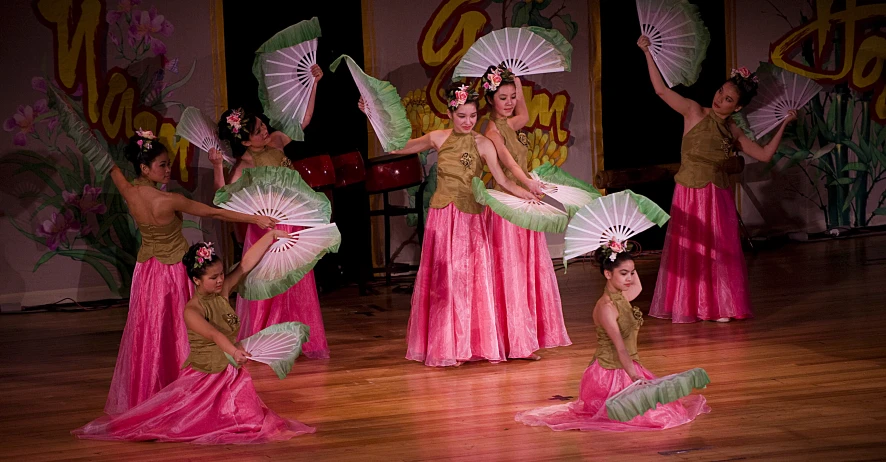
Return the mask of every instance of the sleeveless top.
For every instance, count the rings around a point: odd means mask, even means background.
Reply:
[[[260,151],[254,152],[250,152],[252,156],[255,167],[280,167],[293,168],[291,160],[280,150],[272,147],[266,147]]]
[[[625,347],[633,360],[639,362],[639,357],[637,349],[637,340],[639,329],[643,322],[643,316],[639,308],[631,305],[624,297],[621,292],[606,292],[617,308],[618,313],[617,322]],[[616,349],[610,337],[602,326],[596,326],[596,330],[598,346],[594,358],[600,366],[606,369],[623,369]]]
[[[167,224],[159,225],[137,223],[142,238],[137,257],[137,262],[146,262],[152,257],[167,265],[179,264],[190,246],[182,233],[182,216],[180,212],[175,212],[175,218]],[[154,183],[140,177],[131,183],[135,185],[157,188]]]
[[[212,373],[222,372],[230,363],[223,351],[215,342],[189,329],[187,333],[190,346],[190,353],[182,368],[190,367],[201,372]],[[239,319],[227,300],[220,294],[202,295],[197,292],[196,296],[204,311],[204,318],[216,329],[226,336],[231,343],[235,344],[240,325]]]
[[[452,204],[461,212],[471,214],[478,214],[482,212],[482,206],[475,201],[472,189],[472,178],[482,176],[483,168],[483,163],[478,151],[474,131],[465,134],[457,133],[453,130],[438,152],[437,175],[437,187],[430,201],[430,207],[440,209]]]
[[[504,140],[504,144],[519,167],[528,175],[528,139],[524,133],[518,133],[509,126],[506,118],[490,118],[490,120],[496,127]],[[512,174],[510,170],[502,166],[505,176],[515,183],[520,184],[520,181]],[[494,184],[494,189],[503,192],[508,192],[503,187],[493,180]]]
[[[736,154],[733,147],[734,139],[727,125],[727,120],[720,120],[712,110],[683,137],[681,149],[681,166],[675,178],[677,183],[690,188],[703,188],[712,183],[719,188],[726,188],[730,187],[729,175],[725,172],[723,166],[726,160]]]

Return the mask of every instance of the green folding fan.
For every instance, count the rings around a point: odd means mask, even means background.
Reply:
[[[259,98],[272,126],[297,141],[304,141],[302,124],[314,85],[314,78],[310,70],[316,62],[317,41],[321,34],[318,18],[299,22],[277,33],[257,50],[252,70],[259,83]]]
[[[541,183],[543,193],[560,202],[566,209],[570,218],[581,208],[603,195],[590,184],[576,178],[547,161],[531,171],[530,176]]]
[[[566,213],[540,200],[527,200],[500,191],[487,189],[481,179],[474,177],[472,187],[475,199],[479,204],[487,206],[495,213],[514,225],[534,231],[560,233],[565,229],[568,221]]]
[[[357,86],[364,103],[364,110],[385,152],[389,152],[403,148],[411,137],[412,133],[412,127],[408,119],[397,90],[390,82],[379,80],[367,75],[348,55],[342,55],[330,65],[330,71],[335,72],[342,61],[345,61]]]
[[[287,322],[272,325],[241,341],[241,348],[250,354],[249,360],[263,363],[269,365],[280,379],[284,379],[291,370],[297,358],[301,353],[302,347],[309,339],[309,326],[299,322]],[[233,357],[225,353],[230,363],[239,368]]]
[[[652,409],[656,408],[658,404],[668,404],[688,395],[695,389],[704,388],[711,382],[705,370],[700,368],[695,368],[688,371],[659,378],[648,381],[640,380],[633,383],[620,392],[606,400],[607,415],[611,420],[626,422]]]

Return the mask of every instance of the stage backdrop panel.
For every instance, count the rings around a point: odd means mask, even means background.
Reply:
[[[363,0],[366,72],[378,78],[391,81],[398,89],[416,137],[433,130],[447,127],[446,110],[443,94],[451,79],[452,71],[462,56],[476,40],[491,31],[506,27],[537,26],[558,29],[574,47],[571,72],[523,77],[524,90],[530,113],[530,121],[524,129],[530,142],[531,167],[549,161],[583,180],[591,181],[596,171],[596,162],[590,136],[591,116],[589,81],[589,19],[587,2],[454,0],[431,1],[389,0]],[[403,246],[398,262],[417,261],[420,253],[415,235],[414,216],[394,221],[392,249],[397,249],[411,237],[414,243]],[[420,154],[426,176],[433,180],[436,176],[436,153],[432,151]],[[562,235],[550,234],[547,239],[553,255],[558,256],[562,253]],[[374,136],[370,134],[370,157],[383,154]],[[411,200],[411,190],[395,198],[403,205]],[[484,101],[480,114],[486,114]]]
[[[791,125],[787,133],[791,139],[782,145],[778,161],[772,165],[757,162],[749,158],[738,199],[742,217],[753,235],[775,235],[790,232],[820,232],[827,229],[880,225],[886,223],[886,155],[886,89],[886,68],[886,1],[783,0],[731,0],[726,2],[733,7],[735,62],[754,70],[760,62],[768,62],[813,79],[824,87],[824,91],[807,108],[799,122]],[[834,149],[820,150],[832,143]]]
[[[124,142],[139,128],[152,130],[169,149],[173,165],[173,181],[168,187],[204,202],[212,202],[211,188],[197,188],[201,184],[212,185],[208,160],[185,140],[174,141],[176,121],[184,107],[192,104],[214,118],[224,104],[222,64],[214,58],[220,32],[215,25],[220,11],[213,0],[182,2],[167,0],[150,1],[46,0],[28,1],[18,0],[5,7],[0,36],[0,59],[4,69],[0,106],[5,128],[0,134],[0,200],[3,204],[0,226],[4,242],[0,267],[0,303],[7,305],[52,303],[67,297],[79,301],[127,296],[140,238],[122,200],[109,178],[97,178],[88,160],[83,157],[69,134],[73,126],[60,119],[47,93],[51,87],[62,93],[78,112],[77,118],[88,126],[108,148],[117,163],[132,177],[133,169],[123,158]],[[215,240],[216,223],[188,218],[186,236],[192,242],[201,239]]]

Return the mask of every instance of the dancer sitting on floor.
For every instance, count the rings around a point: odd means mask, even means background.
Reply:
[[[695,419],[699,414],[711,412],[702,395],[692,395],[648,411],[626,422],[620,422],[609,419],[606,407],[606,400],[638,380],[648,380],[656,378],[653,374],[640,365],[637,347],[637,336],[644,319],[641,311],[630,303],[639,295],[642,289],[631,255],[624,251],[624,244],[614,242],[597,250],[594,255],[607,282],[604,293],[596,303],[593,314],[598,344],[593,360],[582,376],[578,401],[521,412],[516,415],[516,420],[530,426],[547,426],[554,430],[575,430],[628,431],[661,430],[685,424]]]
[[[203,444],[244,444],[286,440],[303,433],[313,433],[315,429],[293,420],[284,419],[266,407],[255,391],[250,375],[245,368],[232,366],[226,357],[226,353],[242,366],[250,355],[235,343],[241,323],[228,301],[231,292],[245,275],[255,267],[275,239],[290,236],[284,230],[273,230],[260,238],[244,255],[239,265],[225,276],[222,262],[209,242],[192,245],[182,260],[189,277],[196,287],[196,295],[185,305],[184,318],[191,350],[179,378],[148,400],[120,415],[102,417],[72,432],[80,438],[101,440],[187,442]]]

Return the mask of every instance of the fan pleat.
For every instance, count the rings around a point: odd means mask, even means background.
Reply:
[[[501,63],[518,75],[529,75],[568,70],[570,60],[571,48],[559,32],[544,29],[504,28],[490,33],[478,39],[464,55],[455,69],[453,76],[454,81],[463,77],[481,77],[489,66],[497,66]]]
[[[758,94],[748,106],[745,111],[750,129],[758,139],[779,126],[784,120],[790,110],[798,110],[803,107],[821,91],[822,87],[813,80],[777,67],[768,63],[761,63],[757,70],[759,81]]]

